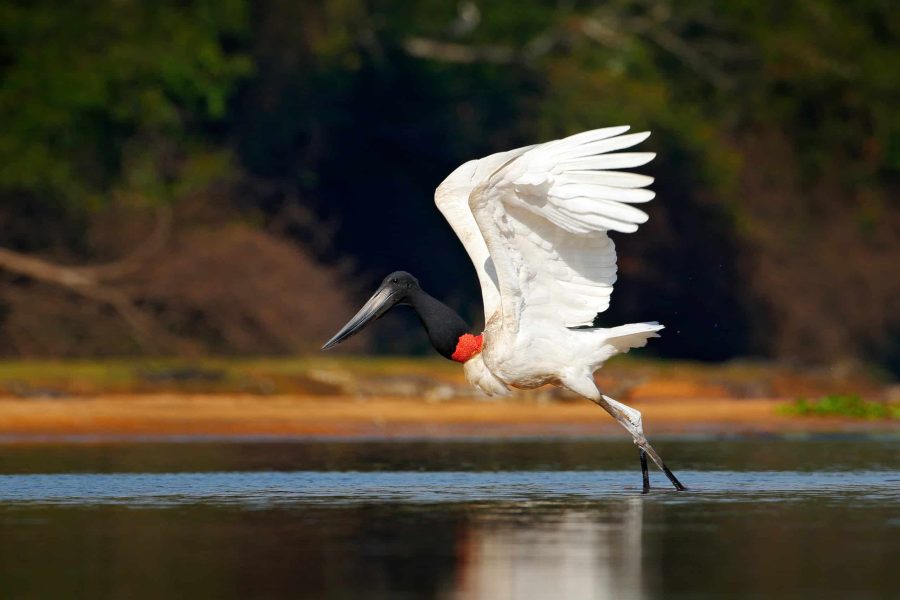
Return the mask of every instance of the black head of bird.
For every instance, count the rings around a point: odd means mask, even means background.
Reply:
[[[396,271],[385,277],[380,286],[363,306],[321,349],[326,350],[339,344],[380,318],[396,305],[408,305],[414,309],[423,325],[432,344],[439,353],[447,358],[451,358],[456,350],[460,337],[468,333],[469,327],[455,311],[423,291],[417,279],[406,271]]]

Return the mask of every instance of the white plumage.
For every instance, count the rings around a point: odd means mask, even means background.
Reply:
[[[528,388],[554,382],[595,399],[600,393],[585,393],[594,371],[610,356],[643,344],[663,327],[656,323],[634,324],[612,329],[590,328],[596,315],[608,308],[616,274],[616,251],[607,231],[633,232],[648,216],[632,204],[649,201],[655,194],[643,188],[653,182],[651,177],[613,170],[641,166],[652,160],[655,154],[614,152],[643,142],[650,133],[624,134],[628,126],[594,130],[555,141],[497,154],[461,165],[436,189],[436,204],[462,242],[475,265],[481,285],[485,310],[484,350],[477,361],[466,369],[471,383],[489,394],[504,393],[509,386]]]
[[[610,328],[592,328],[595,316],[608,308],[616,274],[616,252],[608,231],[632,233],[649,217],[634,205],[652,200],[654,193],[645,189],[654,179],[620,170],[643,166],[654,158],[654,153],[617,152],[645,141],[650,133],[624,134],[630,127],[622,126],[589,131],[558,140],[496,154],[460,165],[436,190],[435,202],[464,246],[477,271],[485,309],[483,350],[465,363],[466,380],[489,395],[508,393],[509,388],[534,388],[548,383],[563,386],[600,404],[632,433],[636,443],[680,486],[645,439],[639,412],[603,395],[594,382],[593,373],[611,356],[643,345],[663,327],[657,323],[639,323]]]

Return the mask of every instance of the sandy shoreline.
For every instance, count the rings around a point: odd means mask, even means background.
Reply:
[[[382,438],[436,438],[624,435],[624,431],[600,408],[586,401],[554,402],[513,401],[497,402],[467,399],[433,402],[401,397],[352,398],[291,395],[261,395],[109,394],[85,397],[41,399],[26,399],[0,396],[0,439],[7,441],[67,439],[81,437],[129,439],[195,436],[199,437]],[[646,399],[633,402],[633,406],[642,411],[647,436],[686,434],[768,434],[798,432],[898,432],[897,422],[779,415],[777,408],[785,399]]]

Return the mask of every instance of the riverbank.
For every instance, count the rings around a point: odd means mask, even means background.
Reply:
[[[66,439],[219,437],[226,438],[278,437],[329,438],[447,438],[553,436],[614,436],[626,434],[604,411],[588,401],[545,402],[517,399],[514,403],[463,399],[432,402],[400,397],[377,397],[362,399],[347,397],[320,398],[294,395],[156,394],[130,395],[112,394],[77,398],[35,399],[0,397],[0,440],[15,441]],[[783,415],[779,409],[785,402],[780,399],[746,399],[711,398],[688,400],[638,400],[631,404],[642,412],[647,435],[722,434],[770,434],[794,432],[873,432],[898,431],[897,421],[860,420],[836,417],[803,417]]]
[[[190,362],[167,360],[69,362],[25,361],[0,363],[0,440],[214,437],[369,438],[436,438],[559,436],[620,436],[626,433],[598,406],[551,387],[498,399],[481,397],[464,381],[462,370],[454,363],[432,359],[316,357],[254,360],[212,359]],[[643,412],[646,435],[757,434],[800,432],[898,431],[898,420],[790,415],[782,409],[800,397],[815,398],[831,394],[851,394],[893,402],[897,390],[866,377],[844,373],[799,371],[764,363],[705,364],[628,358],[612,360],[597,376],[603,391]]]

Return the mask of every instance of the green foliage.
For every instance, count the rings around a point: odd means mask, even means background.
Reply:
[[[372,7],[356,0],[327,0],[314,6],[279,2],[261,4],[257,61],[274,55],[293,65],[291,90],[317,98],[301,98],[326,123],[344,94],[355,93],[351,82],[366,65],[388,72],[409,38],[427,37],[465,46],[502,46],[524,55],[511,66],[420,61],[421,76],[443,79],[444,92],[466,94],[479,111],[478,96],[506,98],[500,104],[513,110],[487,125],[495,134],[510,130],[521,139],[538,139],[614,122],[631,122],[658,131],[662,151],[685,153],[685,160],[671,167],[693,171],[693,178],[728,199],[741,158],[721,142],[737,127],[776,127],[796,139],[803,165],[819,173],[844,160],[848,184],[900,171],[900,119],[890,97],[900,84],[898,70],[885,67],[894,56],[898,24],[890,3],[876,1],[796,3],[740,2],[618,0],[563,8],[543,2],[506,0],[478,4],[479,16],[472,28],[455,28],[456,4],[436,1],[378,3]],[[248,53],[238,51],[251,32],[245,0],[5,2],[0,10],[0,56],[4,65],[0,101],[0,193],[23,192],[80,206],[103,198],[120,185],[132,193],[159,199],[172,193],[164,184],[180,176],[172,156],[206,152],[206,125],[226,119],[236,83],[256,69]],[[869,201],[862,221],[877,219],[878,199]],[[589,35],[587,22],[603,28],[603,36]]]
[[[151,203],[175,201],[224,180],[244,204],[277,223],[279,230],[316,240],[317,247],[358,259],[364,273],[388,272],[400,265],[417,272],[442,273],[435,294],[454,299],[465,316],[481,319],[478,292],[461,248],[428,201],[437,182],[465,159],[591,128],[623,123],[655,132],[644,148],[660,155],[647,169],[663,202],[653,202],[647,236],[629,236],[619,247],[635,294],[618,287],[610,322],[666,316],[667,333],[653,349],[683,357],[721,359],[751,353],[815,361],[884,355],[897,330],[896,279],[883,274],[897,248],[897,187],[900,180],[900,70],[894,68],[900,32],[900,12],[887,0],[824,0],[787,3],[770,0],[600,0],[566,3],[523,0],[448,2],[441,0],[261,0],[8,0],[0,4],[0,220],[5,245],[21,250],[90,253],[86,231],[91,209],[111,201]],[[412,253],[402,231],[433,244],[429,252]],[[390,236],[379,228],[390,213]]]
[[[792,404],[784,406],[780,409],[783,414],[803,416],[842,416],[863,419],[875,420],[880,419],[900,419],[900,405],[865,400],[856,395],[842,395],[836,394],[822,397],[816,400],[798,399]]]
[[[248,15],[244,0],[195,0],[188,2],[145,0],[54,1],[4,2],[0,8],[0,55],[3,59],[0,103],[0,193],[8,202],[34,198],[60,202],[76,212],[104,201],[112,190],[153,202],[168,199],[168,185],[181,177],[181,155],[206,152],[205,126],[225,118],[228,100],[238,79],[252,72],[252,64],[244,54],[227,50],[246,34]]]

